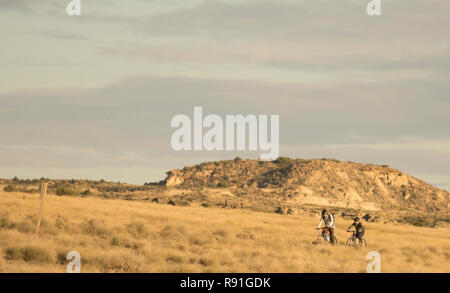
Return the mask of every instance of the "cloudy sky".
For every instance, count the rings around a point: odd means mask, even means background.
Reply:
[[[82,16],[69,17],[64,10],[69,0],[0,0],[0,177],[41,178],[88,178],[140,183],[163,179],[165,171],[208,160],[229,159],[236,157],[259,158],[259,152],[176,152],[172,150],[170,119],[177,114],[193,115],[193,106],[202,106],[205,114],[280,114],[280,155],[301,158],[333,158],[358,162],[384,164],[400,169],[444,189],[450,189],[450,0],[382,0],[382,16],[368,17],[364,10],[369,0],[134,0],[81,0]]]

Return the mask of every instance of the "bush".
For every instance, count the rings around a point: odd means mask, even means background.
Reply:
[[[0,229],[8,229],[10,228],[12,224],[11,222],[8,214],[4,214],[0,215]]]
[[[35,224],[30,222],[26,220],[13,225],[19,232],[26,233],[31,233],[35,231]],[[44,222],[42,220],[41,224],[43,227]]]
[[[33,188],[29,188],[22,191],[25,193],[31,194],[35,193],[39,193],[40,191],[39,189]]]
[[[217,185],[217,187],[221,188],[225,188],[229,186],[228,185],[227,183],[222,181],[223,182],[219,182]]]
[[[141,238],[146,237],[149,233],[149,232],[145,223],[135,221],[127,225],[127,229],[128,233],[129,233],[136,238]]]
[[[53,257],[51,253],[43,248],[31,246],[26,246],[21,248],[13,247],[7,248],[5,251],[6,256],[4,257],[9,260],[23,260],[27,262],[35,262],[48,263],[53,261]]]
[[[115,236],[111,238],[110,243],[111,246],[122,246],[122,241],[123,243],[122,239],[119,238]]]
[[[84,222],[83,227],[84,232],[90,236],[103,238],[108,237],[111,233],[111,232],[102,221],[97,221],[93,219]]]
[[[175,239],[179,239],[183,237],[186,233],[186,230],[184,226],[177,226],[167,225],[163,227],[159,233],[159,238],[165,240]]]
[[[101,272],[105,273],[108,272],[139,272],[139,268],[142,264],[142,260],[137,256],[130,255],[129,253],[115,253],[113,254],[109,252],[104,254],[96,255],[93,257],[86,260],[89,264],[94,266],[100,268]]]
[[[241,239],[244,240],[256,240],[256,236],[253,232],[246,230],[248,231],[239,232],[241,233],[236,234],[236,237]]]
[[[199,264],[205,267],[207,266],[211,266],[215,263],[214,262],[212,259],[204,258],[200,258],[199,260]]]
[[[9,185],[5,187],[4,186],[4,191],[7,192],[13,192],[17,190],[17,188],[13,185]]]
[[[287,157],[280,157],[274,161],[272,161],[278,165],[282,168],[291,167],[293,164],[293,160],[291,158]]]
[[[74,190],[68,185],[61,185],[63,186],[59,186],[56,191],[56,194],[61,196],[64,195],[74,195],[76,194],[75,190]]]
[[[177,264],[183,263],[183,258],[179,256],[173,255],[166,257],[166,262],[170,263]]]
[[[403,221],[402,222],[410,224],[414,226],[421,227],[432,227],[435,222],[433,218],[424,216],[404,216],[401,220]]]
[[[92,195],[92,193],[90,189],[86,189],[83,193],[82,191],[82,195],[87,196]]]
[[[216,239],[217,240],[222,240],[222,241],[227,239],[229,236],[229,232],[227,230],[223,229],[219,229],[212,233],[213,235]]]

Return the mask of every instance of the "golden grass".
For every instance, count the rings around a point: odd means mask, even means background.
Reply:
[[[231,210],[195,207],[180,207],[111,199],[62,197],[50,195],[46,197],[40,240],[35,240],[34,230],[39,209],[39,198],[38,194],[0,193],[0,272],[65,272],[66,263],[65,256],[70,251],[80,251],[82,262],[82,272],[365,272],[368,261],[365,257],[371,249],[381,253],[381,272],[450,272],[450,228],[428,228],[368,223],[366,235],[368,248],[347,248],[342,245],[335,247],[314,244],[318,233],[314,228],[318,221],[316,217],[290,216],[252,212],[245,210]],[[337,236],[342,244],[348,236],[344,231],[349,222],[337,217]]]

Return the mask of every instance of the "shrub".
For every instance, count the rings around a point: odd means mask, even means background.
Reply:
[[[39,189],[33,188],[29,188],[22,191],[25,193],[31,194],[35,193],[39,193],[40,191]]]
[[[6,254],[5,258],[9,260],[23,260],[27,262],[33,262],[48,263],[53,261],[53,256],[51,252],[45,249],[40,247],[30,246],[26,246],[21,248],[15,247],[10,247],[5,250],[5,254]]]
[[[83,230],[89,235],[93,237],[96,236],[102,238],[109,236],[111,231],[107,228],[103,222],[97,221],[93,219],[86,221],[83,225]]]
[[[420,216],[404,216],[402,219],[403,222],[410,224],[414,226],[423,227],[428,227],[433,226],[434,222],[435,223],[434,219],[430,217]]]
[[[291,167],[293,164],[293,160],[291,158],[287,157],[280,157],[274,161],[272,161],[278,165],[278,166],[282,168]]]
[[[67,253],[64,249],[64,251],[60,251],[57,253],[56,260],[58,264],[63,265],[69,262],[70,261],[66,259],[67,255]]]
[[[173,239],[179,239],[183,237],[186,233],[184,226],[177,226],[167,225],[163,227],[159,233],[159,238],[166,240]]]
[[[11,222],[9,217],[10,216],[6,214],[2,214],[0,217],[0,229],[6,229],[10,228],[12,223]]]
[[[82,195],[87,196],[92,195],[92,193],[90,189],[86,189],[85,191],[81,193]]]
[[[193,245],[201,246],[205,246],[206,244],[210,243],[211,239],[208,237],[196,236],[194,235],[189,237],[189,243]]]
[[[183,263],[183,258],[179,256],[175,255],[171,255],[166,258],[166,262],[171,263],[178,264]]]
[[[61,196],[64,195],[74,195],[76,194],[75,190],[72,189],[70,185],[61,185],[60,187],[59,185],[56,191],[56,194]]]
[[[222,181],[223,182],[219,182],[217,185],[217,187],[221,188],[225,188],[229,186],[228,185],[227,183]]]
[[[102,272],[139,272],[139,269],[141,262],[138,258],[130,256],[131,255],[124,253],[119,254],[108,254],[97,256],[93,258],[88,260],[89,262],[97,267],[100,267]]]
[[[244,240],[254,240],[256,239],[256,235],[252,232],[250,231],[245,231],[241,232],[237,234],[236,233],[236,237],[241,239]]]
[[[110,193],[104,192],[100,195],[100,196],[106,199],[110,199],[114,198],[114,195]]]
[[[123,244],[123,240],[120,238],[115,236],[111,238],[110,243],[111,246],[122,246]]]
[[[126,200],[133,200],[134,196],[133,194],[127,194],[123,196],[123,199]]]
[[[4,186],[4,191],[7,192],[13,192],[17,190],[17,188],[13,185],[9,185],[5,187]]]
[[[146,225],[142,222],[136,222],[136,221],[127,225],[127,229],[128,233],[136,238],[146,237],[149,233],[149,232]]]
[[[228,231],[223,229],[219,229],[212,233],[213,237],[218,241],[225,242],[229,237],[229,233]]]
[[[214,264],[214,261],[210,259],[206,258],[200,258],[199,260],[199,264],[205,267],[208,266],[210,266]]]
[[[16,229],[20,232],[25,233],[31,233],[35,231],[35,224],[29,222],[25,220],[25,221],[20,222],[14,225]],[[44,222],[42,220],[41,224],[43,227]]]

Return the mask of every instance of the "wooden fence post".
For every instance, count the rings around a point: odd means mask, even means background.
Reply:
[[[40,226],[42,218],[43,211],[44,205],[44,198],[46,194],[47,190],[48,183],[41,183],[40,190],[40,210],[37,223],[36,232],[36,239],[39,239]]]

